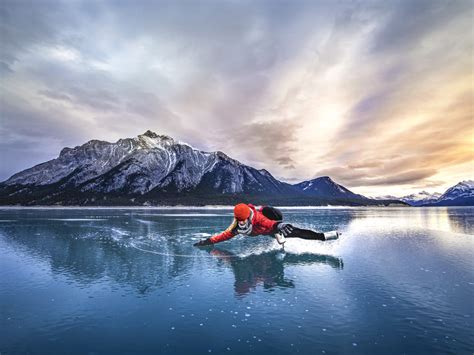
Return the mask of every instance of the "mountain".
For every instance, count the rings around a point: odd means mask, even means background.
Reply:
[[[15,174],[7,180],[0,184],[0,205],[18,204],[23,205],[167,205],[184,204],[194,205],[217,204],[230,204],[242,201],[251,201],[257,204],[322,205],[334,204],[351,205],[385,205],[394,201],[376,201],[354,194],[326,177],[294,185],[287,184],[276,179],[266,170],[259,170],[243,164],[221,152],[204,152],[164,135],[159,135],[151,131],[133,138],[121,139],[114,143],[96,140],[92,140],[74,148],[64,148],[56,158]]]
[[[463,181],[451,187],[444,193],[434,201],[431,201],[423,204],[423,206],[474,206],[474,182],[472,179],[467,181]]]
[[[441,195],[440,193],[433,193],[431,194],[425,191],[421,191],[421,192],[414,194],[409,195],[399,198],[400,200],[405,202],[411,205],[412,206],[419,206],[435,202]]]
[[[336,183],[328,176],[322,176],[324,177],[319,177],[312,180],[306,181],[293,185],[296,188],[305,196],[310,196],[322,198],[325,198],[329,200],[355,200],[371,200],[364,196],[354,193],[349,190],[343,186]]]
[[[425,191],[401,197],[389,196],[390,195],[378,197],[375,199],[386,200],[393,199],[402,201],[412,206],[474,206],[474,180],[469,180],[467,181],[463,181],[451,187],[444,193],[429,193]]]

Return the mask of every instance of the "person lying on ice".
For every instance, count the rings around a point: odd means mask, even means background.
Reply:
[[[305,229],[297,228],[290,224],[281,222],[283,217],[280,211],[276,208],[265,206],[257,210],[254,205],[241,203],[234,206],[234,219],[231,225],[223,232],[219,234],[198,242],[193,246],[205,246],[218,243],[230,239],[239,234],[250,236],[265,235],[271,235],[281,244],[285,244],[285,238],[290,238],[295,237],[304,239],[325,241],[339,238],[340,232],[334,231],[323,233]]]

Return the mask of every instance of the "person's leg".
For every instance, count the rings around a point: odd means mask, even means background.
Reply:
[[[283,220],[283,216],[281,212],[281,211],[276,208],[268,206],[266,206],[262,208],[262,214],[270,220],[281,221]]]
[[[310,240],[319,240],[324,241],[325,239],[324,233],[322,233],[306,229],[297,228],[292,226],[292,228],[290,232],[284,237],[289,238],[298,238]]]

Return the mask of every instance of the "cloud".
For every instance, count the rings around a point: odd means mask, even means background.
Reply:
[[[248,155],[243,158],[247,161],[252,161],[257,167],[261,161],[265,161],[267,166],[274,163],[285,169],[294,169],[294,161],[291,156],[298,150],[292,144],[296,140],[295,133],[298,125],[288,120],[280,120],[282,121],[258,123],[260,122],[251,123],[247,123],[231,131],[229,146],[237,151],[241,150],[243,146]]]
[[[278,158],[277,157],[276,161],[278,164],[286,168],[287,169],[295,169],[294,164],[294,160],[287,156],[282,156]]]
[[[386,24],[379,28],[372,44],[371,51],[378,53],[392,52],[396,55],[400,55],[400,51],[411,51],[421,44],[423,40],[434,32],[449,25],[450,22],[473,11],[472,4],[462,0],[448,2],[441,0],[424,0],[410,1],[406,0],[388,4],[386,11],[388,14]]]
[[[429,188],[437,188],[446,185],[446,181],[437,180],[431,181],[433,180],[424,180],[422,184],[416,185],[414,185],[414,189],[415,188],[418,190]]]
[[[431,168],[411,170],[407,170],[391,173],[387,173],[382,176],[372,175],[362,173],[356,170],[352,170],[345,167],[333,167],[335,168],[326,169],[318,172],[317,176],[332,176],[338,182],[350,186],[368,186],[391,185],[399,185],[412,184],[433,176],[437,171]]]
[[[465,1],[334,2],[330,1],[228,1],[174,2],[11,1],[0,2],[2,45],[0,56],[1,136],[5,154],[25,167],[37,157],[37,163],[58,153],[61,147],[79,144],[93,138],[109,140],[138,135],[148,129],[167,134],[205,150],[220,150],[244,163],[265,169],[289,182],[305,180],[323,173],[352,186],[418,186],[461,176],[459,168],[472,161],[473,113],[472,25],[473,5]],[[19,164],[0,172],[0,180],[15,172]],[[45,149],[45,155],[35,155],[34,148],[38,143]]]
[[[353,169],[360,169],[377,168],[383,165],[383,162],[379,160],[367,160],[356,163],[350,164],[349,163],[348,168]]]

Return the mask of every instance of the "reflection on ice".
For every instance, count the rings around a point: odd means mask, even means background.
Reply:
[[[350,232],[361,233],[369,231],[377,231],[381,232],[420,229],[449,232],[451,233],[474,234],[474,226],[472,214],[469,212],[470,208],[451,208],[441,207],[439,208],[391,208],[383,210],[369,210],[371,209],[356,210],[356,214],[349,224]]]
[[[298,265],[324,264],[330,266],[335,269],[343,269],[343,263],[342,258],[338,258],[330,255],[306,254],[288,254],[281,250],[268,252],[257,255],[251,255],[241,258],[229,251],[223,249],[217,248],[209,249],[209,253],[218,259],[224,261],[232,270],[235,277],[234,289],[237,296],[242,296],[257,288],[258,285],[262,285],[264,289],[271,289],[275,287],[280,287],[284,288],[288,287],[295,288],[294,281],[285,277],[284,272],[285,266]]]

